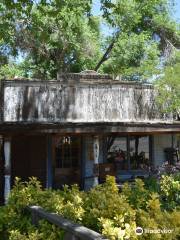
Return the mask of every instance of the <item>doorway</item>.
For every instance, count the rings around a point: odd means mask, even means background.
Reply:
[[[55,189],[62,188],[64,184],[65,185],[69,185],[76,184],[80,185],[81,181],[81,137],[79,136],[74,136],[70,135],[72,136],[55,136],[53,140],[53,146],[54,178],[54,184],[53,184]]]
[[[28,135],[26,136],[16,136],[12,137],[11,142],[11,156],[12,180],[12,184],[14,184],[14,181],[15,177],[20,177],[22,181],[28,181],[29,177],[35,176],[41,183],[44,188],[46,185],[46,150],[45,152],[46,146],[46,138],[45,136],[37,135]]]

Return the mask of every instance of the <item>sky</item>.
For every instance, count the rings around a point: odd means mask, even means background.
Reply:
[[[175,17],[178,21],[179,23],[180,21],[180,0],[176,0],[176,8]]]

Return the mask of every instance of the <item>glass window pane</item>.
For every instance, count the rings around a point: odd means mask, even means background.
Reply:
[[[55,156],[56,168],[67,168],[78,167],[80,163],[80,153],[81,145],[80,147],[81,142],[79,137],[69,136],[65,137],[61,137],[57,138],[56,143],[55,152]]]
[[[127,155],[127,138],[125,137],[119,137],[121,136],[116,137],[112,136],[107,138],[107,161],[110,163],[114,163],[116,168],[116,170],[128,170]]]
[[[149,154],[149,136],[131,136],[130,139],[130,168],[136,170],[136,169],[147,170],[150,165]]]

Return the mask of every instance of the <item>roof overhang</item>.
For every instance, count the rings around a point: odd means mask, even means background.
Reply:
[[[20,122],[22,123],[17,122],[9,123],[0,123],[0,134],[4,135],[19,134],[48,134],[58,133],[61,134],[91,134],[118,133],[120,134],[127,133],[153,134],[158,133],[180,133],[180,122],[168,123],[147,123],[141,122],[135,123],[131,122],[127,123],[123,122],[108,123],[103,122],[93,123],[70,123],[72,122],[66,123],[34,123]]]

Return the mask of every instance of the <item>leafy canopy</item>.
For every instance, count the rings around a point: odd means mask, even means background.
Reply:
[[[153,74],[157,74],[159,71],[157,68],[160,62],[160,57],[165,56],[167,57],[167,53],[171,50],[171,46],[177,47],[180,46],[180,32],[177,23],[172,18],[170,10],[172,6],[168,0],[154,0],[150,1],[140,0],[118,0],[114,1],[108,0],[101,0],[102,3],[103,15],[108,25],[114,29],[113,35],[110,40],[114,39],[114,45],[112,50],[105,60],[107,60],[103,66],[104,71],[131,77],[134,76],[142,79],[146,79]]]
[[[97,18],[90,16],[91,0],[81,0],[73,1],[69,0],[59,1],[24,1],[20,0],[13,3],[9,1],[1,3],[1,14],[0,18],[2,23],[1,28],[5,29],[5,25],[8,31],[1,31],[1,37],[6,43],[8,48],[12,55],[17,56],[20,51],[25,54],[26,58],[29,62],[31,68],[37,77],[56,77],[57,72],[78,72],[84,69],[93,67],[98,57],[99,47],[99,23]]]
[[[94,16],[92,12],[92,0],[65,0],[61,1],[57,0],[2,0],[0,4],[0,58],[6,59],[10,56],[17,56],[20,54],[24,54],[25,63],[23,67],[22,75],[46,79],[55,78],[58,73],[65,72],[79,72],[86,69],[95,69],[101,72],[114,74],[115,76],[122,75],[127,79],[139,79],[144,80],[160,71],[158,67],[162,56],[169,57],[171,53],[172,46],[178,48],[180,44],[179,26],[172,18],[171,9],[173,4],[173,0],[153,0],[149,1],[145,0],[101,0],[101,4],[102,16]],[[100,25],[104,22],[111,30],[112,34],[107,36],[102,35]]]
[[[174,55],[167,66],[165,67],[165,71],[163,75],[156,81],[156,87],[159,91],[159,95],[157,99],[159,103],[159,104],[164,105],[165,102],[166,104],[166,108],[164,109],[168,112],[173,112],[178,115],[179,120],[180,118],[180,52],[178,51],[174,53]]]

